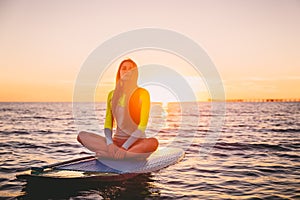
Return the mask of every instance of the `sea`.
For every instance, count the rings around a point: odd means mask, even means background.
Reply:
[[[86,182],[81,185],[66,184],[55,188],[56,183],[39,187],[35,187],[26,180],[17,179],[16,175],[33,166],[41,166],[76,158],[92,155],[90,151],[84,148],[76,139],[79,130],[84,130],[103,135],[103,126],[105,118],[105,103],[81,103],[75,105],[71,103],[0,103],[0,195],[1,199],[254,199],[300,199],[300,102],[196,102],[152,104],[148,126],[146,133],[148,137],[156,137],[160,143],[160,147],[177,147],[185,150],[185,156],[180,162],[155,172],[139,175],[130,179],[116,182]]]

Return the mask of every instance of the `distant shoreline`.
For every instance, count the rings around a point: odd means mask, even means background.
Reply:
[[[219,100],[209,99],[206,101],[197,101],[197,103],[201,103],[218,102],[246,102],[244,103],[251,102],[300,102],[300,98],[282,99],[274,99],[268,98],[270,99],[233,99]],[[71,101],[0,101],[0,103],[74,103]],[[161,104],[164,102],[150,102],[153,104]],[[107,103],[104,101],[96,101],[97,104],[98,103]],[[95,102],[75,102],[78,103],[95,103]],[[190,101],[192,102],[186,101],[188,102],[180,102],[183,103],[196,103],[192,101]],[[180,103],[178,102],[166,102],[169,103]]]
[[[227,99],[226,102],[300,102],[300,98],[283,99],[277,99],[269,98],[267,99]]]

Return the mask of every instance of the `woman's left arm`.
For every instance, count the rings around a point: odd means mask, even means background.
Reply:
[[[140,88],[140,94],[141,104],[140,121],[137,128],[126,141],[122,146],[126,150],[130,148],[133,143],[143,135],[146,129],[149,117],[150,105],[150,97],[149,93],[146,89]]]

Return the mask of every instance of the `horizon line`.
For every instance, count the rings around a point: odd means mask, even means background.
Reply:
[[[150,103],[182,103],[201,102],[300,102],[300,98],[261,98],[257,99],[253,98],[244,98],[246,99],[240,98],[236,98],[238,99],[224,99],[226,100],[211,99],[196,101],[184,101],[178,102],[180,101],[165,102],[157,101],[153,101]],[[0,101],[0,103],[72,103],[75,101]],[[89,101],[76,101],[76,103],[106,103],[106,101],[93,101],[95,102]]]

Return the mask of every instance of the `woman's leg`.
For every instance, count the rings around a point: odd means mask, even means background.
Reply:
[[[128,150],[128,152],[139,153],[151,153],[155,151],[158,147],[159,143],[157,139],[155,138],[142,138],[144,139],[140,139],[131,146]]]
[[[133,146],[129,148],[126,154],[126,157],[129,158],[139,158],[144,159],[148,157],[157,149],[159,144],[157,139],[155,138],[143,138],[145,139],[140,139],[132,145]]]
[[[106,138],[96,134],[83,131],[82,131],[78,134],[77,138],[78,142],[79,142],[84,146],[91,151],[96,152],[97,156],[102,157],[110,157],[110,156],[107,151]],[[145,139],[140,139],[133,144],[131,148],[129,148],[126,154],[126,158],[146,158],[150,156],[158,147],[158,140],[155,138],[143,138]],[[122,143],[126,141],[125,139]],[[117,145],[116,148],[118,148]],[[116,142],[115,140],[114,143]]]
[[[127,150],[125,158],[132,159],[144,159],[150,156],[158,147],[158,140],[155,138],[144,138],[138,140]],[[119,147],[121,147],[126,140],[127,139],[120,139],[114,138],[113,140],[115,145]]]
[[[85,132],[87,131],[82,131],[78,134],[77,138],[78,142],[79,142],[84,146],[91,151],[96,152],[100,151],[102,152],[106,152],[107,150],[106,140],[105,137],[93,133]]]

